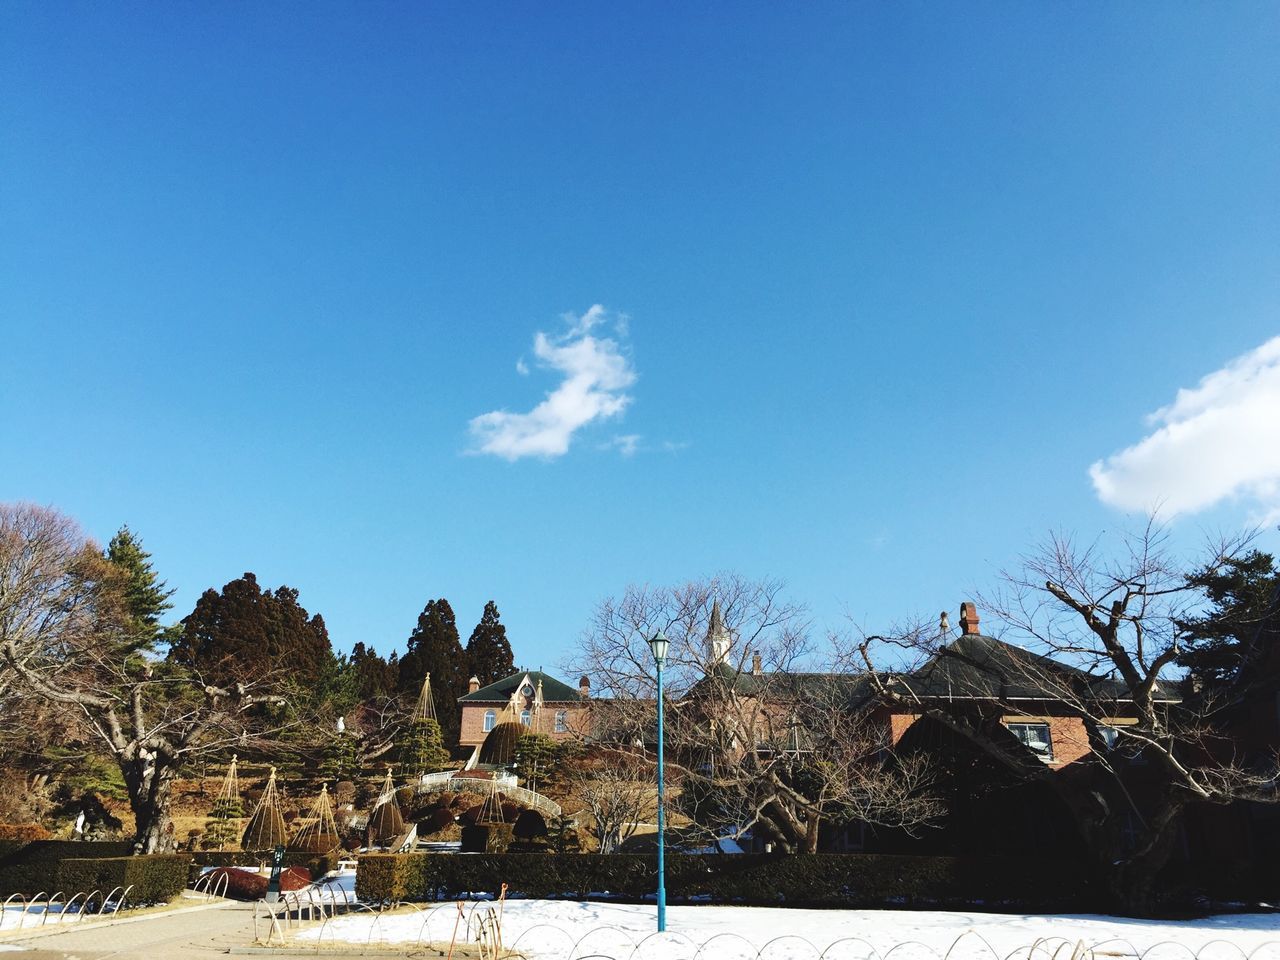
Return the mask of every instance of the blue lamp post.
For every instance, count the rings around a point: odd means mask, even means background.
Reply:
[[[663,685],[663,668],[670,642],[660,630],[648,641],[655,661],[657,672],[657,796],[658,800],[657,821],[657,930],[662,933],[666,928],[666,905],[664,847],[665,815],[664,786]]]

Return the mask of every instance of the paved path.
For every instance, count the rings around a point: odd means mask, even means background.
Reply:
[[[6,941],[6,945],[22,948],[23,952],[0,953],[0,957],[12,957],[16,960],[154,960],[174,957],[198,960],[226,954],[230,946],[246,946],[253,940],[253,903],[230,903],[212,909],[171,915],[162,915],[135,922],[93,928],[88,922],[64,933],[49,934],[27,941]]]

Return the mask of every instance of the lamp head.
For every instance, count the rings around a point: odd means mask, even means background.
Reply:
[[[648,642],[652,653],[656,663],[660,666],[664,663],[668,652],[669,642],[665,635],[662,631],[658,631]]]

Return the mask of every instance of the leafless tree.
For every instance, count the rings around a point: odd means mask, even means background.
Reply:
[[[665,671],[668,767],[681,806],[712,840],[739,837],[754,829],[790,851],[815,852],[821,824],[855,821],[914,830],[926,825],[941,811],[928,792],[928,760],[892,757],[886,739],[859,715],[859,699],[867,696],[861,677],[815,671],[805,609],[785,599],[782,583],[725,575],[672,588],[632,587],[619,599],[605,600],[597,610],[574,666],[590,676],[602,698],[593,702],[593,733],[597,740],[635,746],[654,743],[655,670],[647,640],[660,629],[670,642]]]
[[[636,833],[643,822],[652,822],[657,813],[654,764],[639,753],[625,749],[612,748],[582,753],[565,763],[564,784],[567,794],[580,802],[592,819],[591,831],[597,841],[599,854],[615,853],[620,846]]]
[[[1169,859],[1184,812],[1191,804],[1277,800],[1275,762],[1243,763],[1212,717],[1222,704],[1184,698],[1176,662],[1184,643],[1184,625],[1204,603],[1204,596],[1189,581],[1190,572],[1215,569],[1246,549],[1247,537],[1213,543],[1197,564],[1178,563],[1165,531],[1152,521],[1138,532],[1083,546],[1066,536],[1054,535],[1001,579],[1001,588],[981,602],[1015,646],[1003,650],[998,668],[1005,683],[1036,691],[1057,715],[1079,720],[1088,738],[1079,773],[1055,769],[1041,762],[999,724],[999,715],[1025,709],[1011,700],[992,703],[985,713],[962,697],[950,701],[924,696],[909,670],[883,671],[883,638],[863,638],[856,649],[883,701],[937,721],[1022,778],[1047,784],[1073,814],[1080,834],[1117,902],[1139,911],[1150,909],[1156,876]],[[896,632],[890,643],[934,659],[953,637],[920,627]]]
[[[121,576],[71,519],[49,509],[21,504],[0,506],[0,661],[9,700],[35,700],[61,707],[108,750],[121,770],[136,823],[133,852],[146,854],[173,846],[170,811],[172,785],[181,765],[203,753],[242,743],[280,724],[270,719],[270,710],[286,702],[282,692],[255,690],[244,684],[217,687],[173,665],[128,652]]]

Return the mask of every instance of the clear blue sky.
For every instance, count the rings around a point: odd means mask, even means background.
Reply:
[[[1052,526],[1088,534],[1118,525],[1149,499],[1186,504],[1178,535],[1273,516],[1280,469],[1245,462],[1280,422],[1270,339],[1280,332],[1280,12],[1274,3],[249,4],[4,3],[0,8],[0,497],[57,505],[104,542],[122,522],[140,533],[185,615],[200,592],[252,569],[267,585],[293,584],[342,650],[360,639],[384,652],[402,645],[427,598],[449,597],[465,638],[487,599],[497,599],[520,662],[551,667],[570,650],[596,601],[634,581],[670,582],[727,569],[786,578],[822,629],[850,613],[869,629],[957,605]],[[1229,406],[1216,422],[1254,423],[1204,488],[1178,488],[1209,457],[1143,418],[1243,356],[1247,414]],[[585,391],[561,390],[545,435],[535,406],[578,373]],[[1114,455],[1109,488],[1102,500],[1089,466]],[[586,343],[586,366],[550,356]],[[572,327],[596,303],[604,320]]]

